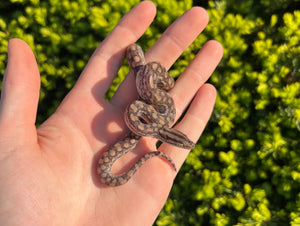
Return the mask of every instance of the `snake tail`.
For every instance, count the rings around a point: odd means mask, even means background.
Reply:
[[[195,147],[195,143],[190,140],[185,134],[175,129],[164,126],[159,131],[159,133],[157,137],[155,137],[163,142],[182,148],[187,149],[192,149]]]
[[[141,68],[143,68],[146,63],[143,51],[141,47],[135,44],[130,44],[127,49],[126,54],[130,68],[134,70],[135,72],[135,73]]]
[[[108,165],[105,169],[105,165],[103,165],[100,161],[98,164],[98,169],[102,171],[100,172],[101,171],[98,172],[100,177],[101,182],[109,186],[119,186],[125,184],[128,180],[132,179],[131,178],[144,163],[149,159],[157,156],[163,158],[169,162],[171,162],[170,163],[176,172],[176,168],[175,164],[171,158],[166,154],[162,152],[156,151],[153,152],[150,152],[146,154],[142,157],[128,170],[124,173],[119,175],[116,175],[112,174],[111,169],[111,165]]]

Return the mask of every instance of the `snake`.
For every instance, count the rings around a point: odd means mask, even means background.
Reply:
[[[144,155],[125,172],[118,175],[112,174],[112,167],[115,162],[124,155],[136,147],[142,137],[150,137],[155,138],[163,142],[185,149],[193,149],[195,145],[185,134],[171,127],[175,120],[176,112],[174,101],[168,91],[174,87],[175,83],[174,79],[160,63],[155,61],[147,63],[146,62],[142,48],[135,43],[128,45],[126,52],[126,57],[128,61],[130,69],[133,73],[135,77],[136,86],[138,98],[128,105],[124,113],[124,119],[129,131],[122,140],[118,141],[106,150],[99,159],[97,166],[97,173],[101,182],[109,186],[119,186],[128,182],[141,166],[149,159],[156,156],[160,157],[168,161],[176,172],[176,166],[172,159],[166,153],[159,151],[148,152]]]

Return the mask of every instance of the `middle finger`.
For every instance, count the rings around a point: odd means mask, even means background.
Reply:
[[[185,13],[179,18],[166,30],[155,44],[146,52],[145,56],[147,62],[153,61],[157,61],[161,63],[168,70],[170,67],[182,53],[194,40],[204,29],[208,22],[208,15],[206,11],[202,8],[198,7],[193,7]],[[133,73],[129,73],[120,86],[113,97],[110,102],[121,107],[125,107],[129,102],[133,101],[137,97],[132,95],[128,95],[128,90],[135,90],[135,81]]]

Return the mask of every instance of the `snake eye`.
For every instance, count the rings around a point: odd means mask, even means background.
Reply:
[[[159,89],[163,89],[165,85],[163,82],[159,82],[158,81],[157,86]]]
[[[157,107],[157,111],[162,114],[164,114],[167,110],[166,106],[164,105],[158,105]]]

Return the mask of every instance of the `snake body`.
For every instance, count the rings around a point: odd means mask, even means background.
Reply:
[[[130,151],[135,148],[142,136],[146,136],[155,138],[159,140],[182,148],[189,149],[193,148],[195,144],[189,140],[187,136],[180,131],[170,128],[175,120],[176,111],[173,99],[167,92],[174,86],[174,79],[169,75],[164,67],[158,62],[154,62],[146,63],[142,48],[136,44],[131,44],[127,49],[126,54],[131,70],[133,70],[136,80],[136,85],[139,97],[127,107],[124,116],[126,124],[131,131],[124,138],[113,145],[103,153],[98,162],[97,171],[101,182],[110,186],[118,186],[127,182],[143,164],[147,159],[157,156],[161,157],[169,161],[176,171],[175,164],[169,156],[162,152],[158,151],[151,152],[146,154],[142,157],[128,170],[124,173],[119,175],[112,174],[111,169],[115,161]]]

